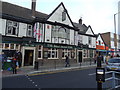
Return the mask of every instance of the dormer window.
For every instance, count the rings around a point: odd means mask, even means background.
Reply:
[[[8,35],[17,35],[18,33],[18,22],[7,20],[6,24],[7,22],[6,33]]]
[[[65,21],[66,19],[66,14],[65,9],[62,13],[62,21]]]

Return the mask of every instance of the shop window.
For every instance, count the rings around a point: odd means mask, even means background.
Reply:
[[[19,50],[20,45],[18,44],[16,44],[16,50]]]
[[[5,44],[5,49],[9,49],[9,44]]]
[[[38,48],[38,58],[42,58],[42,46],[39,45]]]
[[[58,58],[58,49],[48,49],[48,59],[54,59]]]
[[[62,58],[65,59],[66,57],[65,58],[66,55],[70,57],[68,58],[71,58],[70,50],[66,49],[63,49],[62,52]]]
[[[76,50],[72,51],[71,52],[71,58],[72,58],[76,59]]]
[[[10,44],[10,49],[14,49],[14,44]]]
[[[18,22],[7,20],[6,24],[7,22],[7,28],[6,26],[7,31],[6,34],[11,35],[17,35],[18,31]]]

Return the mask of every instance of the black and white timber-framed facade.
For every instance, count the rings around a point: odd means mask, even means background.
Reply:
[[[12,4],[5,2],[1,2],[2,4],[2,12],[0,12],[0,22],[2,22],[2,27],[0,28],[0,32],[2,35],[2,42],[1,47],[2,45],[2,50],[8,57],[12,57],[15,51],[17,50],[21,51],[22,55],[22,66],[34,66],[34,62],[37,61],[42,65],[53,64],[55,60],[58,64],[63,63],[64,63],[65,57],[65,55],[68,55],[71,63],[78,63],[84,61],[84,59],[89,58],[93,58],[95,53],[96,45],[96,38],[91,27],[92,26],[86,26],[85,30],[81,26],[83,24],[78,23],[74,24],[71,19],[66,8],[65,7],[63,3],[60,3],[52,13],[48,15],[37,11],[35,11],[35,8],[36,2],[32,2],[32,7],[33,8],[29,9]],[[80,30],[86,31],[84,33]]]

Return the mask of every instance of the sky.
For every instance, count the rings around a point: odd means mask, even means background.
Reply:
[[[114,14],[118,12],[118,3],[120,0],[36,0],[37,4],[36,6],[36,10],[43,13],[50,14],[62,1],[65,6],[67,10],[69,15],[73,22],[78,22],[78,21],[82,16],[83,23],[88,26],[89,25],[91,26],[93,31],[94,31],[95,34],[99,33],[112,32],[114,33]],[[4,1],[19,5],[20,6],[22,6],[30,9],[31,7],[31,0],[1,0]],[[116,18],[117,20],[117,16],[116,14]],[[117,21],[116,22],[117,24]]]

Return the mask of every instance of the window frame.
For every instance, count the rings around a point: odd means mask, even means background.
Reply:
[[[48,50],[48,54],[50,54],[50,58],[48,55],[48,59],[58,59],[58,49],[54,48],[49,48]],[[55,52],[55,56],[54,54],[55,57],[52,57],[53,51]]]
[[[62,49],[62,59],[66,59],[65,55],[66,57],[66,55],[70,57],[68,58],[71,59],[71,51],[68,49]],[[64,52],[64,56],[63,58],[63,54]]]
[[[33,35],[33,28],[31,24],[27,24],[27,35],[25,36],[30,37],[34,36]],[[29,34],[29,30],[31,33],[31,35]],[[29,29],[29,25],[31,28]]]
[[[6,23],[6,35],[17,36],[18,36],[19,24],[19,23],[15,21],[7,20]],[[9,28],[11,28],[10,30],[9,32]],[[15,32],[14,30],[15,28]],[[10,23],[11,23],[11,24],[10,25]],[[14,35],[14,33],[15,33],[15,34]]]
[[[43,47],[44,46],[38,45],[38,59],[43,59]],[[39,52],[41,52],[41,57],[39,57]],[[39,46],[41,46],[41,48],[39,48]]]

